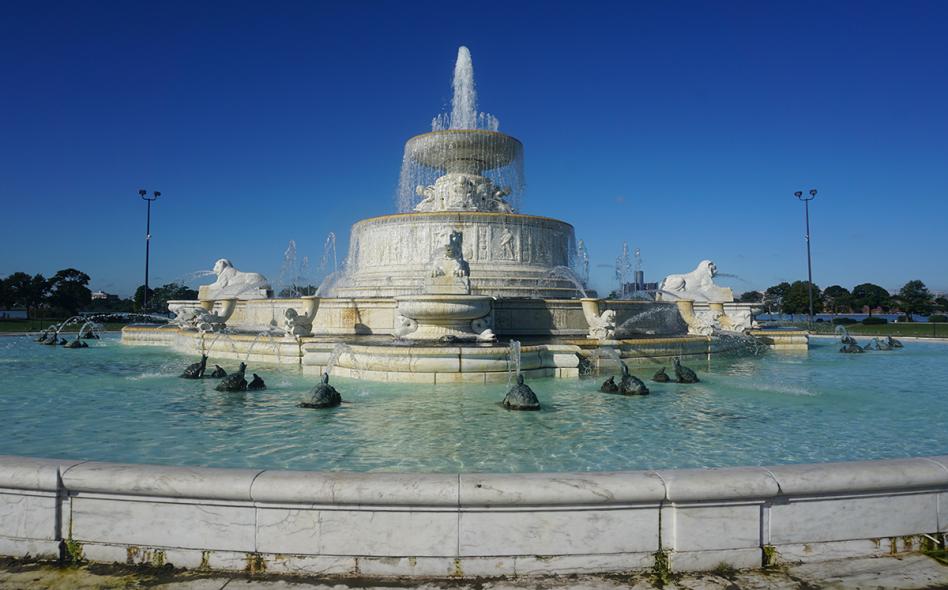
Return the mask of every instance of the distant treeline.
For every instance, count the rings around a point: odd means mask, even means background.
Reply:
[[[93,294],[88,287],[90,276],[74,268],[68,268],[59,271],[49,279],[40,274],[31,275],[24,272],[15,272],[0,280],[0,309],[25,309],[30,317],[67,317],[82,312],[121,312],[166,311],[168,300],[197,299],[197,291],[184,285],[170,283],[154,289],[148,288],[147,309],[144,309],[145,286],[140,286],[133,297],[124,299],[114,295],[107,295],[93,299]]]
[[[925,316],[948,311],[948,298],[934,296],[921,280],[913,280],[908,282],[894,295],[882,287],[871,283],[858,284],[850,290],[837,284],[822,290],[814,283],[812,287],[814,313],[866,313],[870,315],[876,312],[905,314],[907,321],[911,321],[912,314]],[[763,292],[751,291],[741,294],[739,300],[743,302],[761,302],[769,313],[804,314],[809,312],[809,283],[805,281],[796,281],[792,283],[785,282],[772,286]]]

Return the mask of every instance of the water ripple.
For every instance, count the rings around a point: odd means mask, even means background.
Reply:
[[[540,412],[508,412],[498,406],[506,386],[392,384],[333,379],[348,404],[322,412],[295,407],[317,380],[292,368],[251,364],[250,369],[264,376],[268,390],[225,394],[214,390],[217,380],[183,380],[176,375],[196,359],[158,348],[122,346],[111,336],[82,351],[40,346],[24,338],[6,338],[0,348],[0,364],[5,368],[5,387],[0,393],[0,453],[113,461],[216,466],[369,471],[584,471],[814,462],[948,453],[948,409],[941,392],[948,379],[948,346],[909,342],[904,350],[840,356],[833,347],[817,346],[807,355],[768,354],[760,358],[730,358],[695,364],[704,380],[697,384],[650,384],[652,396],[626,397],[598,393],[599,379],[530,381],[545,408]],[[236,369],[236,361],[215,360],[228,370]]]

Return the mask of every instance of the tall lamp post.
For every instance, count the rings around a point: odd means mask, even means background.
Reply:
[[[145,237],[146,243],[145,272],[145,286],[143,296],[142,310],[146,312],[148,305],[149,262],[150,252],[150,213],[151,203],[161,196],[161,192],[154,191],[150,197],[145,189],[140,189],[138,192],[140,197],[147,202],[146,233]]]
[[[810,239],[809,218],[808,210],[809,202],[814,199],[817,193],[817,189],[810,189],[806,195],[801,191],[796,191],[794,194],[798,199],[804,202],[805,208],[805,220],[806,232],[805,237],[807,252],[808,280],[808,296],[809,304],[808,327],[812,329],[813,318],[814,314],[813,291],[811,253]]]

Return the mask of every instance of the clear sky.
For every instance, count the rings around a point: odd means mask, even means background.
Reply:
[[[876,282],[892,290],[917,277],[934,289],[948,290],[945,229],[948,219],[948,2],[466,2],[45,2],[13,0],[3,3],[0,38],[0,276],[19,270],[49,274],[71,265],[92,275],[92,287],[127,295],[143,280],[145,204],[136,196],[139,187],[164,193],[153,207],[152,285],[161,285],[227,256],[240,268],[277,278],[289,239],[317,266],[327,234],[335,231],[343,254],[350,225],[360,218],[392,212],[404,140],[430,128],[431,118],[450,104],[451,76],[458,45],[468,45],[473,55],[480,109],[499,116],[502,129],[525,144],[527,190],[522,211],[569,220],[590,249],[594,286],[604,292],[613,287],[612,267],[624,241],[641,249],[647,280],[692,269],[702,257],[743,278],[725,283],[740,291],[806,277],[802,205],[792,196],[795,190],[819,189],[811,208],[814,281],[821,286]]]

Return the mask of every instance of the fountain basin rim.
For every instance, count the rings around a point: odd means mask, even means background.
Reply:
[[[445,129],[417,134],[408,138],[405,143],[409,143],[419,138],[434,136],[444,136],[466,134],[494,136],[512,140],[522,146],[522,142],[514,136],[498,131],[479,129]]]
[[[478,218],[499,218],[506,217],[515,220],[520,220],[531,219],[551,222],[573,228],[574,226],[568,222],[551,217],[514,213],[497,212],[475,211],[436,211],[432,212],[410,212],[389,214],[372,217],[364,218],[354,223],[353,227],[359,226],[383,220],[403,218],[406,219],[416,219],[424,217],[434,218],[441,217],[456,217],[460,221],[461,217]]]
[[[312,504],[349,505],[459,507],[504,506],[574,506],[668,501],[681,502],[776,498],[782,496],[941,489],[948,489],[948,455],[840,462],[733,467],[589,472],[526,472],[522,473],[301,471],[277,469],[201,467],[107,462],[0,455],[0,489],[56,491],[59,486],[78,492],[258,502],[304,502]]]
[[[708,342],[714,340],[714,336],[692,335],[651,335],[634,338],[627,338],[602,341],[576,336],[549,336],[550,342],[532,344],[523,344],[522,351],[537,351],[544,347],[567,346],[591,347],[610,346],[640,346],[656,344],[676,344],[690,342]],[[300,337],[300,341],[303,345],[312,344],[323,344],[344,341],[355,350],[377,350],[391,344],[358,343],[359,335],[349,335],[353,340],[348,340],[337,334],[314,334],[316,335]],[[488,349],[492,347],[507,349],[506,343],[499,342],[492,345],[485,343],[447,343],[436,345],[414,344],[411,349],[418,351],[428,348],[435,350],[460,347],[480,349]],[[135,332],[153,332],[160,326],[164,326],[168,324],[130,324],[123,327],[122,331]],[[235,331],[226,333],[228,338],[238,341],[251,341],[259,336],[259,332],[249,331]],[[288,338],[274,334],[274,338],[289,343],[296,342],[295,338]],[[193,331],[175,327],[177,331],[188,333]],[[514,334],[514,339],[523,337]],[[476,295],[472,297],[491,297]],[[403,350],[405,346],[395,347]]]

